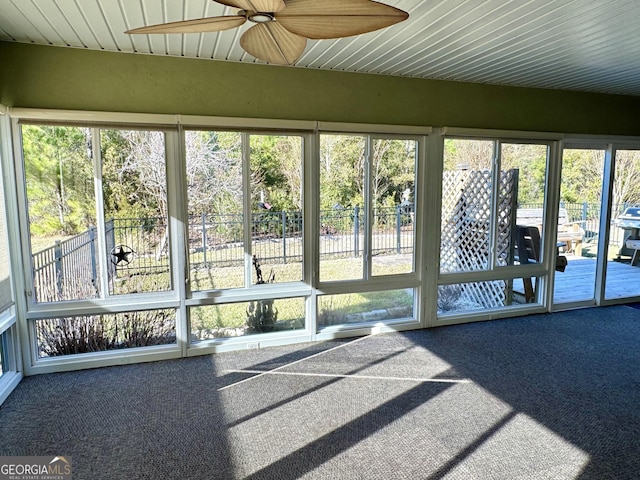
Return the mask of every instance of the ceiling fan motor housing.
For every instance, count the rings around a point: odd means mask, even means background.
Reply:
[[[239,14],[244,16],[250,21],[257,23],[268,23],[274,21],[275,17],[273,12],[262,12],[248,11],[242,10]]]

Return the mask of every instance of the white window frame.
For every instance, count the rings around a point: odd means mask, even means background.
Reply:
[[[9,234],[17,223],[17,215],[14,200],[15,185],[11,157],[11,123],[4,106],[0,105],[0,184],[1,182],[0,194],[4,194],[5,215],[6,231],[0,231],[0,235],[5,237],[9,251],[9,280],[11,284],[11,295],[14,302],[16,298],[14,285],[17,260],[17,255],[10,254],[17,251]],[[17,308],[15,302],[0,312],[0,340],[4,353],[3,373],[0,377],[0,406],[8,396],[15,388],[23,377],[23,370],[19,336],[18,335]]]
[[[598,236],[598,252],[607,251],[610,237],[611,211],[613,196],[613,184],[615,180],[616,164],[616,154],[618,150],[640,150],[640,137],[585,135],[566,135],[559,147],[561,161],[565,149],[586,149],[601,150],[605,152],[601,201],[599,231],[606,233]],[[593,300],[563,303],[553,303],[553,277],[551,281],[549,296],[550,311],[556,312],[580,307],[618,305],[640,300],[640,295],[611,299],[605,299],[607,267],[607,259],[605,255],[598,255],[596,266],[596,272],[594,290],[594,296]],[[559,182],[558,187],[558,199],[560,186]],[[560,161],[560,171],[562,166]]]
[[[280,335],[264,334],[259,337],[261,346],[281,344],[320,339],[316,330],[315,316],[318,288],[315,269],[316,215],[313,199],[318,191],[313,178],[318,154],[318,131],[330,131],[341,133],[364,133],[372,136],[391,135],[420,136],[417,185],[421,184],[424,173],[430,128],[420,127],[325,123],[321,122],[170,115],[156,115],[28,109],[12,109],[11,113],[14,129],[14,162],[22,168],[22,157],[17,126],[20,122],[31,123],[48,123],[101,127],[160,129],[166,132],[168,185],[178,185],[171,190],[169,202],[175,209],[170,215],[173,281],[174,289],[171,294],[145,294],[139,298],[127,296],[85,301],[65,302],[61,304],[22,304],[20,308],[24,317],[21,340],[27,351],[24,355],[26,374],[77,369],[195,355],[255,346],[255,336],[191,344],[187,310],[189,306],[209,305],[224,302],[248,301],[263,298],[306,298],[307,325],[304,331],[284,332]],[[300,135],[304,137],[304,151],[303,208],[305,221],[304,246],[305,263],[302,282],[274,285],[263,285],[258,288],[235,289],[224,292],[199,292],[189,295],[185,282],[189,275],[184,255],[187,238],[186,192],[183,187],[184,177],[182,166],[185,154],[183,130],[196,129],[246,131],[259,134]],[[169,347],[155,347],[53,358],[37,358],[33,330],[34,320],[62,315],[96,314],[152,307],[159,308],[176,308],[178,345]],[[420,292],[424,290],[421,279],[422,245],[415,244],[415,272],[394,284],[393,288],[416,287],[416,317],[422,318]],[[365,288],[371,290],[389,288],[388,278],[372,278]],[[424,322],[414,320],[410,325],[393,325],[393,330],[423,327]],[[416,204],[424,204],[424,189],[417,189]],[[343,332],[328,332],[324,337],[343,336]],[[382,330],[374,326],[364,330],[369,333]],[[416,218],[417,222],[424,224],[424,218]],[[30,271],[22,266],[23,273]],[[391,331],[391,326],[382,329]],[[21,228],[25,227],[23,218]]]
[[[360,279],[332,281],[320,281],[319,249],[318,245],[320,209],[319,205],[320,185],[319,157],[314,161],[313,182],[313,194],[315,209],[313,218],[314,250],[314,284],[317,288],[313,308],[317,310],[317,299],[320,295],[336,295],[348,293],[360,293],[409,288],[414,291],[413,306],[414,318],[393,320],[373,325],[359,325],[353,326],[345,324],[328,326],[316,326],[317,332],[315,339],[326,340],[340,337],[388,332],[426,327],[424,311],[424,302],[425,282],[423,261],[426,243],[422,242],[426,215],[430,209],[425,206],[425,179],[427,168],[427,155],[433,130],[431,127],[414,127],[334,123],[330,122],[319,122],[316,142],[319,147],[321,135],[351,135],[365,137],[365,214],[367,218],[363,252],[363,275]],[[371,175],[370,166],[370,151],[372,143],[380,139],[393,139],[416,141],[415,180],[415,193],[414,202],[416,209],[414,235],[413,273],[375,276],[371,274],[371,233],[373,216],[370,194]],[[315,154],[319,155],[317,148]]]
[[[246,125],[237,125],[237,128],[222,127],[213,119],[187,117],[184,131],[229,131],[242,135],[243,205],[243,236],[245,244],[244,273],[245,282],[243,287],[214,290],[187,291],[185,302],[186,308],[248,302],[258,300],[273,300],[293,298],[300,298],[305,300],[305,329],[250,335],[240,337],[203,340],[189,344],[186,355],[191,356],[235,350],[239,348],[287,344],[313,340],[313,322],[309,321],[308,304],[313,292],[310,282],[312,262],[306,260],[309,249],[309,225],[304,219],[310,203],[305,183],[312,153],[313,135],[307,128],[312,125],[308,122],[282,122],[279,129],[265,121],[260,121],[251,128]],[[302,162],[301,169],[303,189],[302,195],[303,227],[303,248],[302,279],[298,281],[259,285],[253,284],[253,277],[251,237],[252,221],[251,209],[250,160],[250,136],[283,136],[300,137],[302,141]],[[185,269],[187,283],[190,277],[188,265]],[[186,198],[183,205],[186,211],[187,205]],[[191,326],[189,321],[187,329],[190,333]]]
[[[545,187],[544,212],[544,236],[541,247],[542,253],[542,262],[538,264],[505,266],[491,266],[486,270],[463,272],[440,272],[440,264],[436,266],[438,273],[436,282],[438,286],[528,277],[534,277],[538,279],[539,302],[531,304],[511,305],[488,310],[469,311],[435,316],[434,326],[449,325],[500,318],[507,318],[516,315],[549,311],[552,292],[552,280],[556,257],[555,241],[558,224],[550,219],[557,218],[558,206],[560,165],[559,156],[559,144],[564,135],[555,133],[456,128],[448,127],[441,130],[442,152],[446,138],[455,138],[488,141],[494,142],[493,179],[499,174],[501,163],[501,145],[514,143],[544,145],[548,147]],[[442,170],[438,179],[440,185],[430,185],[440,191],[440,203],[442,190]],[[432,301],[437,302],[437,290]],[[444,159],[441,155],[441,169]],[[440,228],[440,218],[437,224]]]
[[[183,227],[175,210],[179,193],[174,176],[179,169],[173,168],[178,162],[178,123],[173,115],[103,114],[99,112],[83,112],[16,109],[11,111],[16,179],[24,179],[24,166],[22,152],[22,138],[20,124],[58,124],[72,127],[79,126],[92,128],[92,139],[94,151],[94,178],[96,182],[97,192],[102,192],[101,183],[100,139],[98,133],[102,129],[147,129],[161,131],[165,134],[165,142],[168,198],[169,204],[169,234],[176,238],[176,242],[170,242],[171,256],[172,287],[170,291],[108,296],[99,298],[50,303],[36,303],[28,293],[32,289],[31,255],[23,255],[21,267],[23,288],[26,293],[21,310],[23,320],[20,330],[24,371],[26,375],[158,360],[179,358],[186,347],[187,336],[180,319],[184,315],[179,296],[184,282],[175,252],[181,252],[181,237],[172,233],[181,231]],[[98,315],[122,312],[159,309],[176,309],[176,344],[100,352],[47,358],[40,358],[38,354],[35,324],[37,320],[62,316]],[[18,219],[21,231],[28,232],[28,227],[26,191],[23,180],[15,193],[20,213]],[[98,251],[104,251],[104,223],[101,193],[96,198],[98,218]],[[25,236],[17,240],[23,252],[30,252],[29,239]],[[103,255],[101,272],[106,272]]]

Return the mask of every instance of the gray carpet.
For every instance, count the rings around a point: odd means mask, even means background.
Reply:
[[[328,342],[228,353],[219,355],[26,378],[0,408],[0,455],[63,455],[72,457],[74,480],[129,479],[523,479],[640,479],[640,310],[618,306]]]

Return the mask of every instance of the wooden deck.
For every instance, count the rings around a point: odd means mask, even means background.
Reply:
[[[594,297],[596,266],[595,258],[589,258],[568,256],[568,264],[564,272],[556,272],[554,290],[554,303],[563,303],[590,300]],[[605,285],[605,299],[613,299],[640,296],[640,266],[632,266],[628,263],[609,261],[607,267],[607,279]],[[516,291],[519,285],[517,281],[514,285]]]

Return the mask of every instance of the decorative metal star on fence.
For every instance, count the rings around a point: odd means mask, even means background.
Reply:
[[[123,263],[126,265],[130,263],[135,252],[129,247],[125,245],[117,245],[110,251],[111,257],[111,261],[116,265]]]

